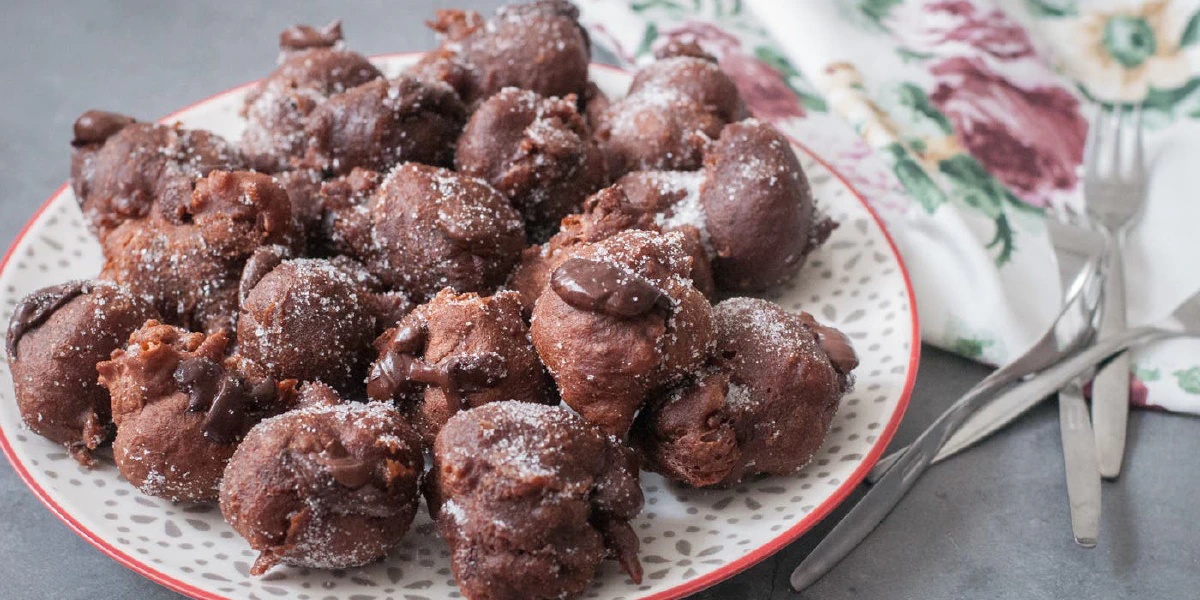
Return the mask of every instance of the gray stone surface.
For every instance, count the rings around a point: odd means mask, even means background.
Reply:
[[[702,599],[867,598],[959,599],[1124,598],[1196,598],[1200,584],[1200,420],[1145,412],[1134,413],[1125,478],[1104,486],[1104,521],[1099,548],[1089,551],[1074,547],[1070,537],[1055,410],[1047,405],[983,445],[931,471],[869,540],[808,593],[797,596],[786,585],[790,570],[846,510],[849,502],[813,531],[772,558],[696,596]],[[67,177],[67,146],[74,117],[95,106],[152,118],[265,73],[273,56],[276,32],[292,22],[322,22],[341,15],[352,47],[368,53],[428,49],[433,38],[420,24],[441,2],[370,1],[339,4],[318,1],[162,2],[145,1],[73,2],[23,0],[6,2],[0,24],[0,81],[5,82],[0,120],[0,243],[6,246],[34,210]],[[12,599],[176,598],[180,597],[122,567],[72,533],[34,498],[5,462],[0,471],[0,597]],[[937,412],[986,373],[984,368],[927,347],[912,406],[898,434],[899,441],[910,440]],[[496,3],[455,0],[449,5],[485,7]]]

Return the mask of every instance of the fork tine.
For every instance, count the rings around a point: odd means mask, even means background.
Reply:
[[[1139,102],[1134,109],[1135,145],[1133,159],[1134,160],[1133,171],[1134,176],[1140,180],[1144,179],[1146,171],[1145,156],[1145,148],[1143,119],[1144,115],[1143,104]]]
[[[1120,177],[1124,166],[1121,159],[1128,155],[1122,150],[1127,140],[1128,135],[1125,131],[1125,105],[1116,104],[1113,109],[1109,124],[1112,138],[1109,144],[1108,157],[1109,163],[1106,172],[1108,177]]]
[[[1103,107],[1098,103],[1094,105],[1088,120],[1088,130],[1085,140],[1083,159],[1084,170],[1085,174],[1090,174],[1096,171],[1099,143],[1101,137],[1102,119],[1104,112]]]

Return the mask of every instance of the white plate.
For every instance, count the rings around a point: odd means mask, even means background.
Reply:
[[[765,558],[805,532],[837,505],[861,480],[891,438],[907,404],[917,368],[919,341],[911,289],[901,260],[878,219],[844,179],[808,149],[796,146],[821,208],[842,224],[816,253],[793,284],[773,298],[789,309],[805,309],[849,334],[861,358],[855,389],[844,397],[827,440],[811,464],[793,476],[755,481],[730,490],[699,491],[671,485],[655,474],[642,474],[647,505],[634,524],[642,539],[643,584],[634,584],[608,563],[585,597],[618,600],[677,598],[704,588]],[[300,600],[432,599],[461,597],[451,575],[447,546],[436,535],[423,507],[400,548],[385,560],[365,568],[336,572],[278,567],[262,578],[247,575],[256,554],[225,524],[215,506],[184,506],[141,495],[120,477],[113,465],[105,463],[90,471],[79,466],[63,449],[22,427],[6,363],[0,367],[0,444],[16,470],[43,503],[80,535],[124,565],[172,589],[197,598],[293,598]],[[0,266],[0,322],[6,323],[17,300],[39,288],[71,279],[94,277],[102,267],[99,245],[85,228],[73,193],[65,185],[46,202],[18,237]],[[247,86],[241,85],[164,118],[237,139],[245,125],[236,113]],[[622,95],[630,76],[610,67],[595,67],[592,76],[609,95]],[[373,60],[390,76],[415,61],[416,54],[376,56]]]

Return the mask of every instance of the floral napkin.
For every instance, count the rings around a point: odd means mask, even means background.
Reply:
[[[693,39],[715,56],[738,84],[752,110],[821,155],[843,173],[881,215],[897,243],[914,280],[924,341],[996,365],[1021,354],[1057,314],[1062,291],[1045,225],[1048,207],[1080,206],[1080,167],[1090,105],[1143,101],[1147,114],[1151,185],[1146,215],[1132,234],[1126,262],[1130,322],[1137,324],[1165,315],[1200,286],[1200,236],[1194,233],[1200,218],[1194,171],[1200,162],[1200,0],[635,0],[577,0],[594,42],[631,68],[652,60],[653,50],[667,39]],[[1136,351],[1133,403],[1200,415],[1200,341],[1173,341]]]

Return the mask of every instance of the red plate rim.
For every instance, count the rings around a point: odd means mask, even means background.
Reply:
[[[643,600],[676,600],[716,584],[767,558],[801,536],[827,515],[853,491],[880,457],[893,436],[909,404],[918,368],[920,353],[919,319],[911,279],[894,241],[883,222],[859,191],[835,168],[805,145],[788,136],[790,143],[801,148],[824,167],[846,187],[864,207],[882,232],[897,263],[906,288],[913,334],[906,378],[901,396],[891,417],[860,465],[827,499],[807,514],[797,523],[774,538],[738,559],[672,588],[638,599]],[[121,551],[93,532],[67,512],[39,485],[18,458],[4,432],[0,429],[0,448],[19,476],[41,502],[73,531],[98,549],[129,569],[172,590],[199,600],[231,600],[226,597],[201,589],[177,579]],[[40,216],[69,187],[69,182],[60,186],[39,208],[18,234],[0,262],[0,273],[6,268],[17,247]],[[168,114],[158,121],[164,123],[193,108],[256,84],[259,79],[220,92]],[[374,55],[370,59],[391,59],[420,55],[424,52],[399,52]],[[593,62],[591,67],[626,74],[625,69]]]

